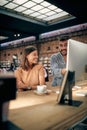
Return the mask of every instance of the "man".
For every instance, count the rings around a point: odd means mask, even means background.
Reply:
[[[55,54],[52,55],[50,61],[51,65],[51,69],[53,76],[52,86],[61,86],[64,75],[66,71],[66,67],[67,53],[67,46],[69,37],[67,36],[61,36],[59,42],[59,52]]]

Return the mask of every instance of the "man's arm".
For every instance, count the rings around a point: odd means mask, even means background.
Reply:
[[[57,76],[58,77],[62,77],[61,70],[61,66],[59,66],[58,62],[59,62],[57,58],[56,59],[56,55],[52,55],[54,56],[51,56],[50,63],[51,70],[53,75]]]

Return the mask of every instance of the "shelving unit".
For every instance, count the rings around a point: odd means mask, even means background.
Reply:
[[[0,67],[3,68],[9,68],[11,64],[11,62],[9,61],[0,61]]]
[[[42,57],[39,59],[39,63],[40,61],[48,71],[50,77],[51,74],[50,63],[50,57]]]

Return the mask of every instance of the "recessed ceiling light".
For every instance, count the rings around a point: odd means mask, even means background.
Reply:
[[[19,34],[14,34],[14,37],[19,37],[21,35]]]
[[[0,36],[0,41],[3,40],[8,39],[8,37],[4,36]]]

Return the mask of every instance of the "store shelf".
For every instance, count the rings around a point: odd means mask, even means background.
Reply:
[[[49,75],[51,74],[50,63],[50,57],[41,57],[40,59],[39,57],[39,62],[43,64],[44,66],[44,68],[45,66],[48,71]]]

